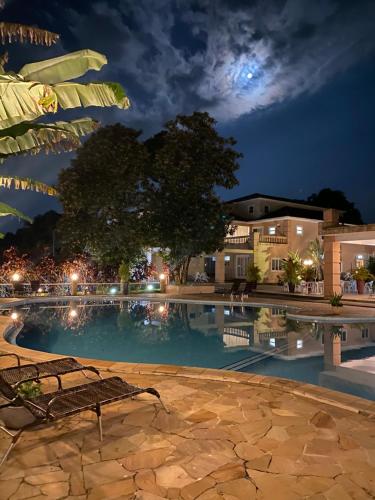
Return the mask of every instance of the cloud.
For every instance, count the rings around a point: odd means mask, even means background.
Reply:
[[[298,0],[260,2],[224,0],[211,1],[181,0],[138,1],[120,0],[116,2],[93,2],[91,11],[85,15],[81,13],[71,16],[70,31],[82,42],[93,43],[106,48],[110,57],[109,73],[123,81],[128,88],[134,105],[127,118],[131,122],[146,124],[147,128],[158,126],[166,119],[178,113],[187,113],[197,109],[208,110],[220,121],[233,120],[244,114],[293,98],[304,92],[314,92],[374,49],[373,20],[375,13],[375,3],[370,0],[357,2],[328,0],[315,2]],[[94,33],[104,20],[103,33],[96,39]]]

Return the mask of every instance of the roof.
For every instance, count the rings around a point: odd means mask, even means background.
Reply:
[[[303,219],[307,219],[323,221],[323,210],[311,210],[303,208],[286,206],[279,209],[272,211],[267,214],[263,214],[260,218],[252,218],[248,217],[240,216],[233,213],[231,214],[234,219],[239,222],[247,222],[249,223],[267,219],[271,219],[285,217],[293,217]]]
[[[286,216],[292,217],[310,219],[319,220],[323,221],[323,210],[319,211],[315,210],[310,210],[307,208],[301,208],[285,206],[281,208],[262,216],[261,219],[270,219],[280,217],[288,217]]]
[[[279,201],[283,201],[289,203],[293,203],[307,205],[307,206],[321,208],[323,211],[324,207],[318,207],[315,205],[307,201],[288,198],[267,195],[259,193],[254,193],[249,195],[233,199],[225,202],[226,204],[230,204],[239,202],[246,201],[253,199],[261,198],[266,199]]]

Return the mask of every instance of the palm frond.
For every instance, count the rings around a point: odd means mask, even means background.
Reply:
[[[11,189],[20,190],[27,190],[34,191],[51,196],[58,196],[58,192],[54,187],[33,179],[14,176],[0,176],[0,187]],[[0,210],[2,205],[5,205],[0,203]]]
[[[8,74],[0,74],[0,129],[4,129],[25,121],[32,121],[48,113],[55,113],[60,107],[65,110],[73,108],[95,106],[105,107],[116,106],[121,109],[127,109],[131,104],[124,91],[121,95],[119,91],[120,86],[116,86],[116,92],[110,82],[82,84],[71,82],[59,83],[52,85],[48,85],[37,82],[26,82],[16,75]]]
[[[31,26],[28,26],[18,23],[0,22],[0,40],[2,44],[18,41],[22,43],[27,42],[34,44],[50,46],[55,43],[56,43],[59,38],[58,34]]]
[[[61,121],[51,124],[20,123],[7,129],[0,130],[0,158],[6,159],[9,155],[26,154],[36,154],[42,151],[46,153],[52,152],[55,153],[71,151],[80,146],[80,142],[79,138],[94,131],[99,126],[98,122],[90,118],[82,118],[68,122]]]
[[[5,203],[1,202],[0,203],[0,216],[14,216],[31,223],[32,219],[18,210]]]
[[[77,78],[83,75],[90,70],[94,70],[99,71],[107,62],[107,58],[103,55],[95,51],[86,49],[66,54],[62,56],[28,64],[22,67],[19,73],[26,81],[37,81],[42,83],[51,84],[59,83]]]

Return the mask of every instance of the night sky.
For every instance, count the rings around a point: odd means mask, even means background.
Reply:
[[[159,130],[164,122],[179,113],[189,114],[195,110],[209,111],[218,121],[218,128],[223,135],[233,135],[238,141],[237,149],[244,154],[238,176],[240,183],[234,190],[220,193],[225,200],[255,192],[302,199],[324,187],[343,190],[361,211],[366,222],[375,222],[374,186],[375,180],[375,0],[174,0],[27,0],[8,0],[6,8],[0,12],[1,20],[31,24],[60,33],[61,41],[51,48],[15,44],[6,46],[11,58],[7,69],[17,71],[25,63],[49,58],[71,51],[88,48],[104,53],[110,62],[100,73],[90,72],[83,80],[114,80],[123,84],[132,102],[131,110],[88,108],[48,116],[48,121],[86,116],[97,118],[102,124],[118,122],[144,130],[144,138]],[[68,166],[72,154],[52,155],[25,156],[7,161],[1,168],[3,173],[32,177],[53,184],[61,167]],[[0,199],[32,215],[59,208],[57,200],[34,193],[8,191],[3,189]],[[16,227],[5,218],[1,221],[3,230]]]

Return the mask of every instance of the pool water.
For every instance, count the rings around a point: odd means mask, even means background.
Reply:
[[[375,355],[375,325],[320,325],[316,323],[303,323],[288,319],[283,308],[243,307],[210,304],[133,301],[71,302],[41,303],[24,306],[20,311],[25,325],[15,341],[19,346],[46,352],[105,360],[144,363],[171,364],[212,368],[223,368],[277,376],[322,385],[375,400],[375,389],[370,380],[365,383],[352,380],[348,375],[337,377],[336,371],[331,362],[329,347],[333,332],[341,336],[341,361]]]

